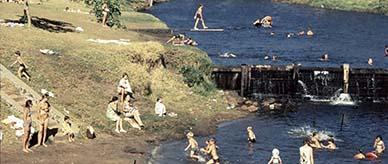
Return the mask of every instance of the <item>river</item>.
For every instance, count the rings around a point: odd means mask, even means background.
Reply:
[[[388,68],[388,57],[384,57],[384,46],[388,44],[388,16],[372,14],[319,9],[296,5],[273,3],[268,0],[213,0],[209,1],[201,0],[172,0],[171,2],[160,4],[152,8],[149,12],[162,20],[177,33],[183,33],[191,37],[199,43],[199,47],[207,52],[216,65],[264,64],[282,65],[293,63],[300,63],[305,66],[338,67],[344,63],[349,63],[353,67],[378,67]],[[204,17],[209,28],[223,28],[225,32],[189,32],[194,23],[193,16],[199,3],[204,4]],[[272,16],[274,24],[272,29],[256,28],[251,25],[255,20],[268,15]],[[302,30],[306,31],[309,26],[315,33],[314,37],[301,36],[287,37],[287,33],[295,33]],[[220,53],[231,52],[236,54],[237,58],[219,58]],[[264,60],[265,54],[279,56],[279,61]],[[322,62],[318,59],[325,53],[329,53],[330,62]],[[373,66],[367,65],[367,61],[370,56],[375,61]],[[275,35],[271,36],[272,31]]]
[[[208,53],[215,65],[265,64],[282,65],[293,63],[300,63],[304,66],[337,67],[344,63],[349,63],[352,67],[369,68],[388,68],[388,57],[384,57],[384,46],[388,44],[388,16],[353,12],[348,12],[313,8],[297,5],[274,3],[268,0],[213,0],[209,1],[199,0],[174,0],[170,2],[156,5],[149,12],[158,17],[177,33],[183,33],[190,36],[199,43],[199,47]],[[378,161],[355,161],[352,157],[360,148],[366,152],[373,150],[373,142],[376,135],[383,135],[383,138],[388,138],[388,124],[387,105],[367,104],[362,104],[357,108],[346,106],[333,106],[326,104],[306,103],[297,107],[297,112],[275,114],[263,113],[244,119],[221,124],[214,136],[204,137],[196,137],[201,146],[204,146],[204,141],[210,137],[216,137],[218,144],[222,163],[242,164],[265,163],[270,159],[272,148],[278,148],[284,163],[299,163],[299,148],[302,144],[302,138],[314,131],[319,131],[323,136],[334,135],[338,149],[332,152],[323,150],[314,151],[316,164],[371,163],[388,163],[387,154]],[[187,158],[187,154],[183,150],[187,144],[185,140],[166,142],[156,149],[152,161],[156,163],[166,164],[197,163]],[[225,32],[189,32],[193,25],[193,18],[196,8],[199,3],[205,4],[204,13],[207,26],[211,28],[223,28]],[[252,21],[270,14],[274,20],[274,25],[272,29],[256,28],[252,26]],[[258,140],[251,148],[246,140],[246,126],[253,126]],[[314,37],[300,36],[294,36],[287,39],[287,34],[305,30],[310,26],[315,33]],[[218,55],[230,51],[238,56],[235,58],[222,58]],[[264,60],[264,54],[280,56],[278,61]],[[318,60],[323,53],[329,53],[330,62],[322,62]],[[366,65],[369,57],[374,58],[374,66]],[[342,116],[344,116],[343,125],[341,129]],[[271,36],[272,31],[275,35]]]

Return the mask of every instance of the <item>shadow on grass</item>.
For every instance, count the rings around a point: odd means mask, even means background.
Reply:
[[[55,137],[57,134],[59,130],[58,128],[55,128],[51,129],[47,129],[47,133],[46,137],[44,141],[46,142],[50,136],[51,136]],[[38,132],[35,132],[32,136],[29,142],[30,147],[32,147],[38,144]]]
[[[51,32],[60,33],[75,32],[75,28],[77,28],[70,23],[68,23],[63,21],[53,20],[45,18],[33,16],[32,18],[32,22],[31,22],[34,27]],[[5,19],[5,23],[26,23],[26,22],[22,20],[25,20],[24,16],[20,16],[19,14],[20,19],[19,20],[15,20]]]
[[[63,33],[70,32],[74,32],[75,30],[75,25],[74,27],[71,23],[63,22],[64,21],[51,20],[46,18],[36,17],[32,17],[32,24],[37,28],[39,28],[50,32]]]

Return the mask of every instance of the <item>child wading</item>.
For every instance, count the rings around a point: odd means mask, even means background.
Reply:
[[[248,141],[251,143],[255,143],[256,141],[255,132],[254,134],[253,129],[250,125],[249,127],[247,127]]]
[[[204,5],[200,4],[195,14],[194,19],[195,21],[194,30],[198,30],[198,27],[197,26],[199,21],[203,22],[202,23],[203,28],[205,29],[209,28],[205,25],[205,22],[203,18],[203,6]]]
[[[282,164],[282,161],[280,157],[280,153],[278,149],[274,148],[276,149],[273,149],[272,154],[272,156],[269,162],[267,163],[270,164]]]
[[[189,143],[187,147],[186,147],[184,151],[188,151],[190,148],[190,157],[195,159],[199,160],[198,152],[199,148],[198,150],[198,144],[196,140],[194,138],[194,134],[192,132],[188,132],[186,136],[187,136],[188,142]]]

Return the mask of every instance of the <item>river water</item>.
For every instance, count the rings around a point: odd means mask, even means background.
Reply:
[[[388,57],[384,57],[384,47],[388,42],[388,17],[380,15],[319,9],[296,5],[273,3],[268,0],[194,0],[172,0],[171,2],[160,4],[152,8],[150,12],[168,24],[174,31],[188,35],[200,43],[199,47],[207,52],[216,65],[265,64],[282,65],[296,62],[305,66],[338,67],[343,63],[349,63],[353,67],[369,67],[388,68]],[[323,137],[329,134],[334,135],[339,149],[333,152],[325,151],[314,151],[316,164],[369,163],[388,163],[387,154],[378,161],[363,161],[359,162],[352,159],[353,154],[360,148],[367,152],[373,150],[373,140],[376,135],[383,135],[383,138],[388,138],[388,115],[384,114],[388,111],[388,105],[362,104],[357,108],[346,106],[334,106],[323,104],[306,103],[298,107],[297,112],[274,114],[258,114],[257,116],[227,123],[220,125],[214,137],[217,139],[222,163],[231,163],[235,164],[266,163],[271,156],[272,149],[276,147],[280,150],[284,163],[298,163],[299,158],[298,149],[302,144],[302,138],[314,131],[320,131]],[[156,163],[166,164],[197,163],[187,158],[187,154],[182,151],[186,145],[186,139],[163,144],[156,149],[152,161]],[[193,25],[193,18],[196,8],[199,3],[205,4],[204,13],[208,28],[224,28],[225,32],[189,32]],[[274,20],[274,27],[270,29],[256,28],[251,25],[254,20],[270,14]],[[246,126],[253,126],[258,140],[253,147],[249,147],[246,141]],[[307,30],[308,26],[312,28],[315,33],[314,37],[298,36],[287,38],[288,33]],[[264,54],[280,56],[279,61],[270,61],[264,60]],[[238,56],[235,58],[222,58],[218,55],[225,52],[232,52]],[[330,62],[322,62],[318,60],[323,53],[329,53]],[[368,66],[366,63],[369,56],[374,59],[374,66]],[[210,137],[197,137],[198,142],[204,147],[204,140]],[[342,115],[343,117],[343,125],[341,130]],[[271,36],[272,31],[275,35]]]
[[[351,157],[356,153],[358,149],[368,152],[373,150],[374,137],[377,135],[383,135],[383,139],[387,138],[388,130],[388,115],[384,114],[388,111],[388,107],[379,106],[375,104],[362,105],[358,108],[311,104],[309,103],[299,107],[296,112],[272,114],[259,114],[258,116],[221,124],[218,129],[216,135],[210,137],[216,137],[219,148],[219,153],[222,159],[222,163],[245,164],[264,163],[268,162],[273,148],[279,148],[281,157],[285,164],[292,163],[296,164],[299,160],[299,148],[302,144],[303,138],[304,137],[314,131],[318,131],[324,137],[330,135],[335,137],[338,149],[333,152],[322,150],[314,151],[315,164],[332,164],[355,163],[388,163],[388,158],[386,154],[378,161],[356,161]],[[161,145],[154,157],[155,163],[168,164],[197,163],[189,160],[183,150],[187,144],[186,140],[180,140]],[[257,138],[257,142],[252,147],[248,146],[246,138],[246,127],[253,126]],[[208,137],[196,137],[200,145],[204,147],[204,142]],[[341,130],[342,115],[344,116],[342,128]]]
[[[172,29],[178,33],[184,33],[190,36],[195,40],[199,42],[199,47],[207,52],[216,65],[264,64],[285,65],[293,62],[300,63],[305,66],[325,66],[338,67],[343,63],[349,63],[353,67],[369,67],[366,62],[370,56],[374,59],[374,67],[380,67],[388,68],[388,57],[384,57],[384,46],[388,44],[388,16],[363,13],[349,12],[322,9],[318,9],[297,5],[274,3],[267,0],[173,0],[171,2],[160,4],[152,8],[150,12],[165,22]],[[204,15],[208,28],[221,28],[226,30],[223,32],[189,32],[194,23],[193,17],[196,9],[199,3],[204,4]],[[274,20],[274,25],[272,29],[258,29],[252,26],[253,21],[270,14]],[[316,35],[310,38],[305,36],[287,38],[288,33],[297,32],[302,30],[306,30],[310,26]],[[219,53],[232,52],[238,56],[235,58],[220,58]],[[279,61],[270,61],[264,60],[265,54],[279,56]],[[318,60],[323,53],[329,53],[330,62],[322,62]],[[270,36],[270,32],[274,32],[275,36]]]

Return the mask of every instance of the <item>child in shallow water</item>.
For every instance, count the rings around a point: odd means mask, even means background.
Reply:
[[[199,153],[198,152],[198,150],[199,150],[197,141],[194,138],[194,134],[192,132],[188,132],[186,136],[187,136],[188,142],[189,143],[187,147],[186,147],[184,151],[186,151],[190,149],[190,157],[195,159],[199,160],[199,156],[195,154]]]
[[[256,141],[255,132],[254,134],[253,129],[250,125],[249,127],[247,127],[248,141],[251,143],[255,143]]]
[[[282,164],[282,161],[280,157],[280,153],[278,149],[274,148],[276,149],[273,149],[272,154],[272,156],[269,162],[267,163],[270,164]]]

